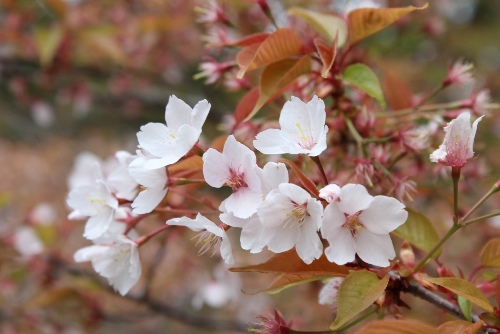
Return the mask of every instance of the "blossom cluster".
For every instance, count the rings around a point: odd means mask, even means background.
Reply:
[[[268,162],[262,167],[258,166],[256,153],[236,139],[234,135],[228,135],[221,152],[209,147],[202,155],[204,181],[213,188],[229,187],[232,193],[219,204],[219,225],[201,214],[172,218],[166,221],[167,226],[184,226],[198,233],[200,253],[220,251],[222,257],[227,264],[235,263],[227,231],[231,228],[241,228],[240,244],[242,248],[258,254],[266,247],[272,252],[281,253],[294,248],[301,259],[308,265],[325,254],[330,261],[340,265],[354,261],[356,253],[363,262],[384,268],[396,256],[389,233],[405,222],[408,214],[403,204],[394,198],[383,196],[371,196],[362,184],[327,185],[316,195],[291,182],[284,162]],[[95,270],[104,277],[123,295],[139,280],[141,271],[138,248],[144,241],[144,237],[140,238],[134,228],[142,218],[160,206],[172,184],[169,179],[167,167],[197,152],[196,146],[211,105],[204,99],[192,108],[175,96],[171,96],[165,111],[166,124],[150,123],[142,126],[137,135],[139,145],[135,155],[118,151],[114,160],[103,162],[91,154],[80,155],[69,183],[70,191],[67,202],[73,210],[70,214],[71,219],[87,218],[83,236],[95,244],[81,249],[74,256],[76,262],[91,261]],[[284,105],[279,118],[280,129],[267,129],[257,135],[252,145],[263,154],[305,154],[317,158],[326,148],[328,129],[324,101],[315,96],[308,104],[294,97]],[[328,241],[329,245],[324,251],[322,239]]]

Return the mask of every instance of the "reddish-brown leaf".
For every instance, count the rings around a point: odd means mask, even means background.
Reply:
[[[411,107],[412,99],[412,92],[410,86],[401,77],[397,75],[392,71],[388,69],[384,69],[384,74],[382,82],[383,91],[388,104],[394,110],[403,109]]]
[[[289,58],[267,65],[262,73],[259,88],[260,90],[258,99],[254,107],[250,113],[245,119],[244,121],[248,121],[265,105],[273,100],[280,95],[281,92],[292,82],[301,75],[309,72],[310,68],[311,60],[308,55],[305,55],[300,58]]]
[[[291,250],[281,253],[276,254],[265,262],[259,264],[235,268],[228,269],[233,272],[251,272],[272,273],[301,274],[305,274],[317,276],[339,276],[344,277],[348,275],[349,271],[347,267],[338,265],[329,261],[324,254],[319,259],[315,260],[309,265],[305,264],[301,258],[296,253],[295,249],[291,249]]]
[[[243,96],[238,103],[234,116],[237,125],[245,119],[250,115],[256,104],[259,99],[260,93],[260,87],[254,87]]]
[[[258,33],[249,35],[235,41],[224,44],[227,46],[248,46],[253,44],[257,44],[261,43],[268,38],[270,34],[268,33]]]
[[[297,176],[304,187],[311,195],[317,198],[319,198],[319,191],[314,183],[310,178],[306,176],[296,164],[289,160],[285,159],[280,159],[280,162],[283,162],[293,170],[296,176]]]
[[[238,77],[242,77],[246,72],[293,56],[299,55],[303,46],[296,34],[291,30],[287,28],[281,28],[269,35],[263,42],[249,45],[244,48],[237,54],[236,59],[240,69],[238,73]]]
[[[245,294],[252,295],[265,292],[272,294],[277,293],[287,288],[295,286],[299,284],[305,283],[326,278],[326,276],[322,276],[313,274],[281,274],[274,279],[268,287],[264,289],[251,292],[244,292]]]
[[[405,15],[416,10],[421,10],[427,8],[428,4],[423,5],[425,6],[419,7],[410,6],[402,8],[361,8],[353,10],[348,14],[350,37],[351,43],[354,43],[371,35],[393,23]]]
[[[458,333],[465,334],[476,334],[481,330],[484,323],[483,321],[479,321],[475,323],[473,323],[463,320],[455,320],[453,321],[449,321],[440,325],[437,329],[438,334],[454,334]]]
[[[337,36],[334,41],[332,46],[329,46],[325,41],[320,38],[314,38],[314,44],[323,64],[321,73],[323,78],[327,78],[330,70],[334,62],[336,56],[337,50]]]

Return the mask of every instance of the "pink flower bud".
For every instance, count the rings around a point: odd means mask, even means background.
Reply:
[[[341,188],[336,184],[330,184],[322,188],[319,192],[319,197],[323,198],[324,199],[329,203],[338,200],[341,192]]]

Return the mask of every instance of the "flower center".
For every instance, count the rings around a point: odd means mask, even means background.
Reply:
[[[292,201],[293,205],[293,209],[291,211],[286,213],[286,216],[285,223],[282,228],[286,228],[288,227],[290,229],[294,227],[296,228],[300,228],[303,224],[305,219],[308,215],[307,208],[307,203],[299,204]]]
[[[214,234],[206,230],[204,230],[195,236],[193,239],[198,238],[198,240],[196,244],[196,246],[201,245],[197,254],[202,255],[209,251],[212,251],[212,256],[214,255],[216,251],[220,248],[220,245],[222,241],[222,238],[217,236]]]
[[[360,212],[358,212],[352,215],[350,215],[345,214],[346,216],[346,221],[343,226],[349,229],[352,235],[353,236],[357,236],[356,235],[364,226],[362,222],[360,221],[359,216]]]
[[[231,187],[233,191],[234,192],[235,192],[241,187],[248,187],[248,186],[244,180],[244,173],[241,173],[237,171],[232,168],[230,168],[229,173],[230,174],[228,180],[226,181],[226,185]]]
[[[298,133],[297,138],[296,136],[299,146],[300,146],[305,149],[312,149],[312,148],[315,144],[313,141],[312,137],[310,134],[306,134],[304,130],[302,128],[299,122],[296,122],[295,125],[298,129]]]

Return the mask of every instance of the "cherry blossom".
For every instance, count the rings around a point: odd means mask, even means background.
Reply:
[[[115,196],[118,198],[129,200],[134,200],[137,194],[138,190],[138,184],[129,174],[129,165],[134,159],[133,155],[125,151],[119,151],[115,153],[118,164],[115,169],[111,171],[107,178],[106,183]]]
[[[470,112],[462,112],[457,118],[453,120],[444,128],[445,136],[443,143],[430,156],[430,160],[445,165],[458,168],[462,167],[473,158],[474,154],[473,149],[473,145],[478,123],[482,118],[483,116],[477,119],[472,125],[470,120],[471,116]]]
[[[141,265],[137,245],[135,242],[122,235],[118,235],[113,243],[105,244],[99,244],[85,247],[78,250],[74,255],[75,262],[82,262],[91,261],[95,271],[107,279],[110,284],[123,296],[137,283],[141,275]]]
[[[452,84],[456,84],[460,86],[466,84],[470,83],[474,83],[474,79],[472,73],[474,67],[472,63],[469,63],[462,60],[458,60],[449,68],[447,77],[444,80],[442,84],[446,86]]]
[[[82,186],[72,190],[68,195],[67,203],[74,211],[69,216],[70,219],[79,219],[83,217],[89,217],[84,229],[84,237],[90,240],[97,238],[105,233],[112,221],[115,211],[118,207],[118,201],[109,190],[102,179],[97,179],[94,185],[90,185]]]
[[[161,168],[176,162],[185,155],[197,142],[201,133],[201,129],[206,119],[211,105],[205,100],[200,101],[192,109],[183,101],[172,95],[170,98],[166,107],[165,118],[167,125],[159,123],[149,123],[141,127],[137,135],[139,143],[139,147],[148,152],[151,156],[143,166],[148,169],[154,169]]]
[[[194,220],[187,217],[175,218],[171,219],[166,222],[167,225],[183,226],[187,227],[196,232],[202,232],[197,235],[198,241],[197,245],[201,243],[199,254],[203,254],[209,251],[215,252],[220,247],[221,256],[227,264],[232,264],[234,263],[231,245],[227,235],[224,229],[218,226],[213,222],[199,213]]]
[[[14,234],[14,248],[24,257],[30,257],[42,253],[44,249],[44,245],[37,234],[35,230],[31,227],[24,226],[18,229]]]
[[[340,194],[340,190],[341,188],[336,184],[330,184],[320,189],[319,193],[319,197],[320,197],[324,199],[329,203],[335,201],[339,198]]]
[[[337,294],[341,284],[345,278],[342,277],[336,277],[329,279],[321,289],[319,293],[318,300],[319,304],[324,305],[331,305],[336,311],[337,305]]]
[[[405,222],[408,215],[403,204],[394,198],[383,196],[370,196],[365,187],[358,184],[349,184],[342,187],[339,200],[329,204],[325,209],[321,231],[322,236],[329,242],[330,246],[325,249],[325,253],[329,261],[342,265],[346,263],[354,261],[356,253],[364,262],[374,265],[384,267],[389,265],[389,259],[395,258],[395,253],[389,233]]]
[[[265,200],[259,207],[257,211],[258,216],[263,226],[263,230],[259,237],[262,243],[266,245],[270,251],[277,253],[285,252],[295,246],[297,252],[299,256],[305,263],[310,264],[314,259],[318,259],[321,256],[323,248],[321,241],[317,232],[320,228],[323,214],[323,207],[320,202],[313,198],[303,189],[296,185],[288,183],[282,183],[268,194]]]
[[[167,170],[164,168],[150,170],[145,168],[148,161],[147,157],[140,152],[138,152],[138,157],[130,163],[128,171],[133,180],[142,186],[142,190],[134,200],[131,205],[133,209],[133,214],[144,214],[153,211],[156,207],[165,197],[168,191],[167,183],[168,179]]]
[[[251,216],[262,202],[261,181],[257,174],[256,170],[257,166],[255,153],[247,147],[239,142],[232,135],[227,138],[222,153],[214,149],[208,149],[203,156],[203,172],[205,180],[212,187],[219,188],[225,185],[231,187],[233,192],[230,196],[221,203],[221,210],[233,213],[236,217],[243,218],[247,218]]]
[[[326,136],[328,128],[325,124],[326,116],[324,101],[315,96],[306,104],[296,97],[292,96],[291,101],[286,102],[280,114],[279,122],[281,129],[268,129],[258,134],[253,143],[256,149],[265,154],[281,154],[285,153],[296,154],[307,154],[310,156],[317,156],[326,149]]]

